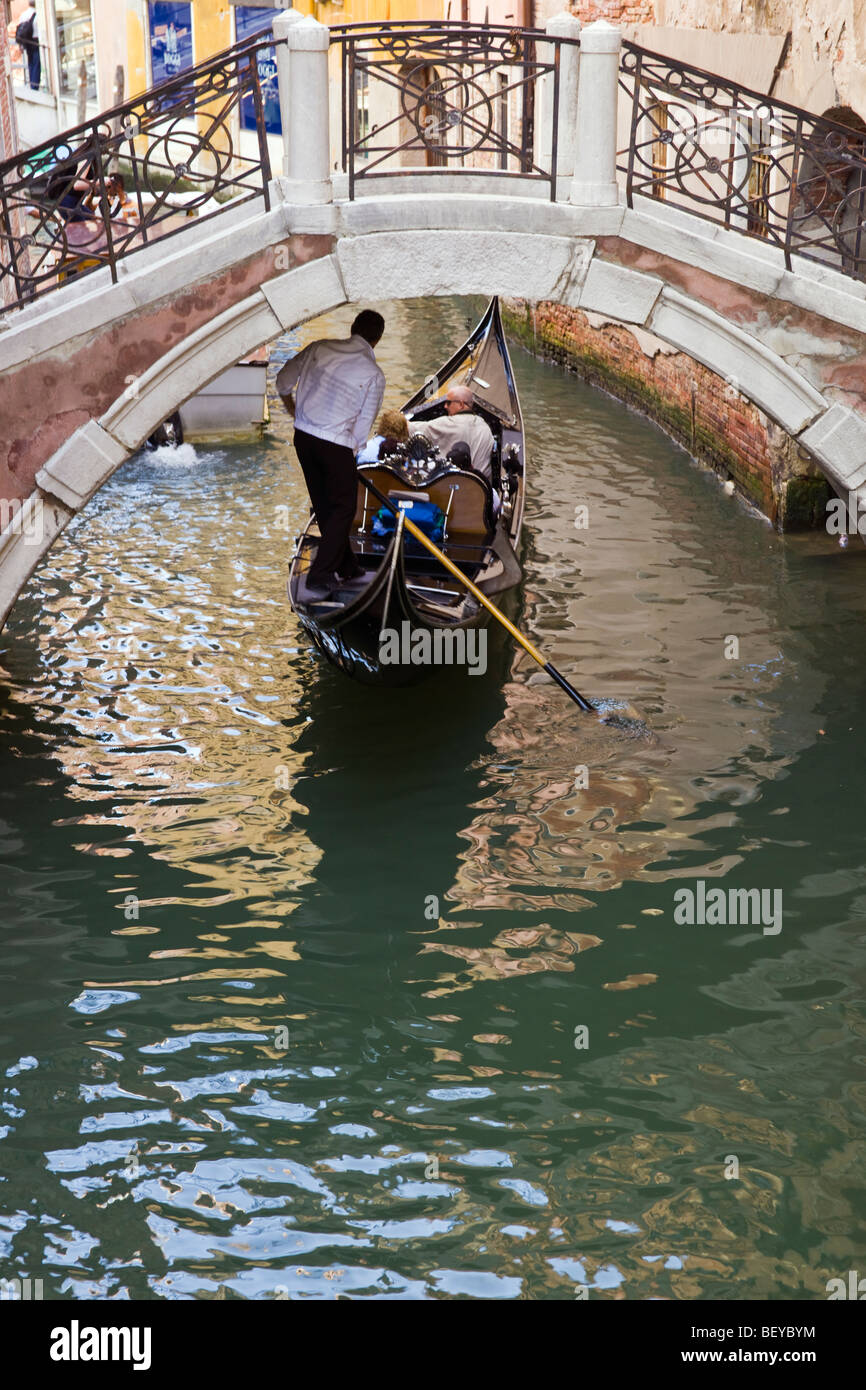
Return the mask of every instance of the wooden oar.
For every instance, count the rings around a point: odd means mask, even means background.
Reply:
[[[596,712],[594,708],[538,650],[455,564],[413,523],[404,510],[399,508],[386,496],[359,470],[359,477],[369,491],[396,516],[402,514],[406,530],[434,556],[512,636],[523,648],[584,712]]]

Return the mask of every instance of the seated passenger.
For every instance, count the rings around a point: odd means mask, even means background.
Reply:
[[[486,422],[473,411],[474,397],[470,387],[463,385],[453,385],[446,394],[446,415],[430,420],[424,420],[422,426],[424,432],[438,448],[443,455],[447,456],[460,467],[465,467],[466,450],[455,446],[464,445],[468,447],[471,468],[492,483],[492,470],[491,459],[494,442],[493,434]]]
[[[394,410],[384,410],[381,415],[377,427],[378,433],[370,439],[357,456],[357,463],[374,463],[388,456],[401,453],[401,448],[409,439],[409,428],[406,418],[401,412]]]

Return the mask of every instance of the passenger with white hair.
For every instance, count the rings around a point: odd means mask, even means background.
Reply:
[[[451,386],[446,395],[446,415],[418,423],[420,427],[442,453],[461,466],[467,451],[469,466],[492,483],[492,470],[491,459],[494,441],[493,433],[482,417],[474,412],[474,394],[468,386],[460,384]]]

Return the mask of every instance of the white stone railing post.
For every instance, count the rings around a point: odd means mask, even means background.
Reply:
[[[296,11],[290,10],[279,15],[274,22],[274,35],[278,43],[278,74],[284,141],[283,196],[288,203],[323,204],[331,202],[328,51],[330,43],[330,29],[309,16],[300,17]]]
[[[285,41],[291,27],[302,20],[301,13],[293,9],[287,9],[276,16],[273,22],[273,32],[276,43],[276,57],[278,73],[278,83],[283,140],[283,166],[281,172],[284,177],[288,177],[290,136],[289,107],[291,54]]]
[[[576,143],[579,50],[573,43],[560,44],[559,69],[559,104],[556,172],[558,180],[571,179],[573,175]],[[547,33],[553,38],[578,39],[581,32],[581,24],[578,18],[566,11],[561,11],[549,19],[545,27]],[[552,121],[552,108],[553,92],[551,83],[545,93],[545,121]],[[567,187],[559,196],[569,196]],[[549,100],[550,106],[549,113],[546,106]]]
[[[602,19],[582,28],[578,82],[574,169],[570,200],[574,204],[589,206],[616,205],[619,199],[616,173],[617,107],[621,40],[621,30]]]

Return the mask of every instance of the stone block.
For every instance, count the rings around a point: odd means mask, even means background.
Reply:
[[[73,511],[79,511],[127,456],[127,450],[92,419],[73,434],[36,475],[36,484],[45,492],[49,493]]]
[[[855,489],[866,481],[866,419],[857,413],[838,404],[834,404],[800,435],[798,442],[817,458],[836,486],[844,492]]]
[[[139,307],[146,307],[183,292],[204,279],[209,279],[280,242],[286,234],[285,212],[281,207],[267,213],[250,208],[246,217],[221,215],[203,224],[198,237],[189,237],[182,232],[161,246],[158,241],[121,263],[122,281]]]
[[[746,237],[736,237],[713,224],[680,209],[668,208],[655,200],[642,199],[643,208],[626,209],[620,235],[635,244],[760,292],[773,295],[784,271],[784,263],[781,252]],[[653,204],[651,211],[645,209],[648,202]]]
[[[337,257],[332,255],[294,268],[262,286],[262,293],[284,329],[290,329],[317,315],[346,302],[347,295],[340,275]]]
[[[349,301],[480,293],[517,296],[533,300],[554,299],[567,304],[575,303],[589,260],[589,245],[568,238],[516,235],[502,232],[420,231],[375,234],[341,239],[336,253]]]
[[[645,322],[664,285],[660,278],[595,258],[590,263],[581,291],[578,304],[583,309],[607,314],[623,322],[641,325]]]
[[[866,334],[866,286],[819,264],[798,256],[795,260],[796,270],[783,273],[775,292],[779,298],[807,311],[820,315],[832,323]]]
[[[9,528],[0,539],[0,630],[5,623],[19,594],[41,559],[71,519],[77,509],[66,505],[53,495],[47,496],[41,491],[36,491],[24,504],[25,514],[22,524]]]

